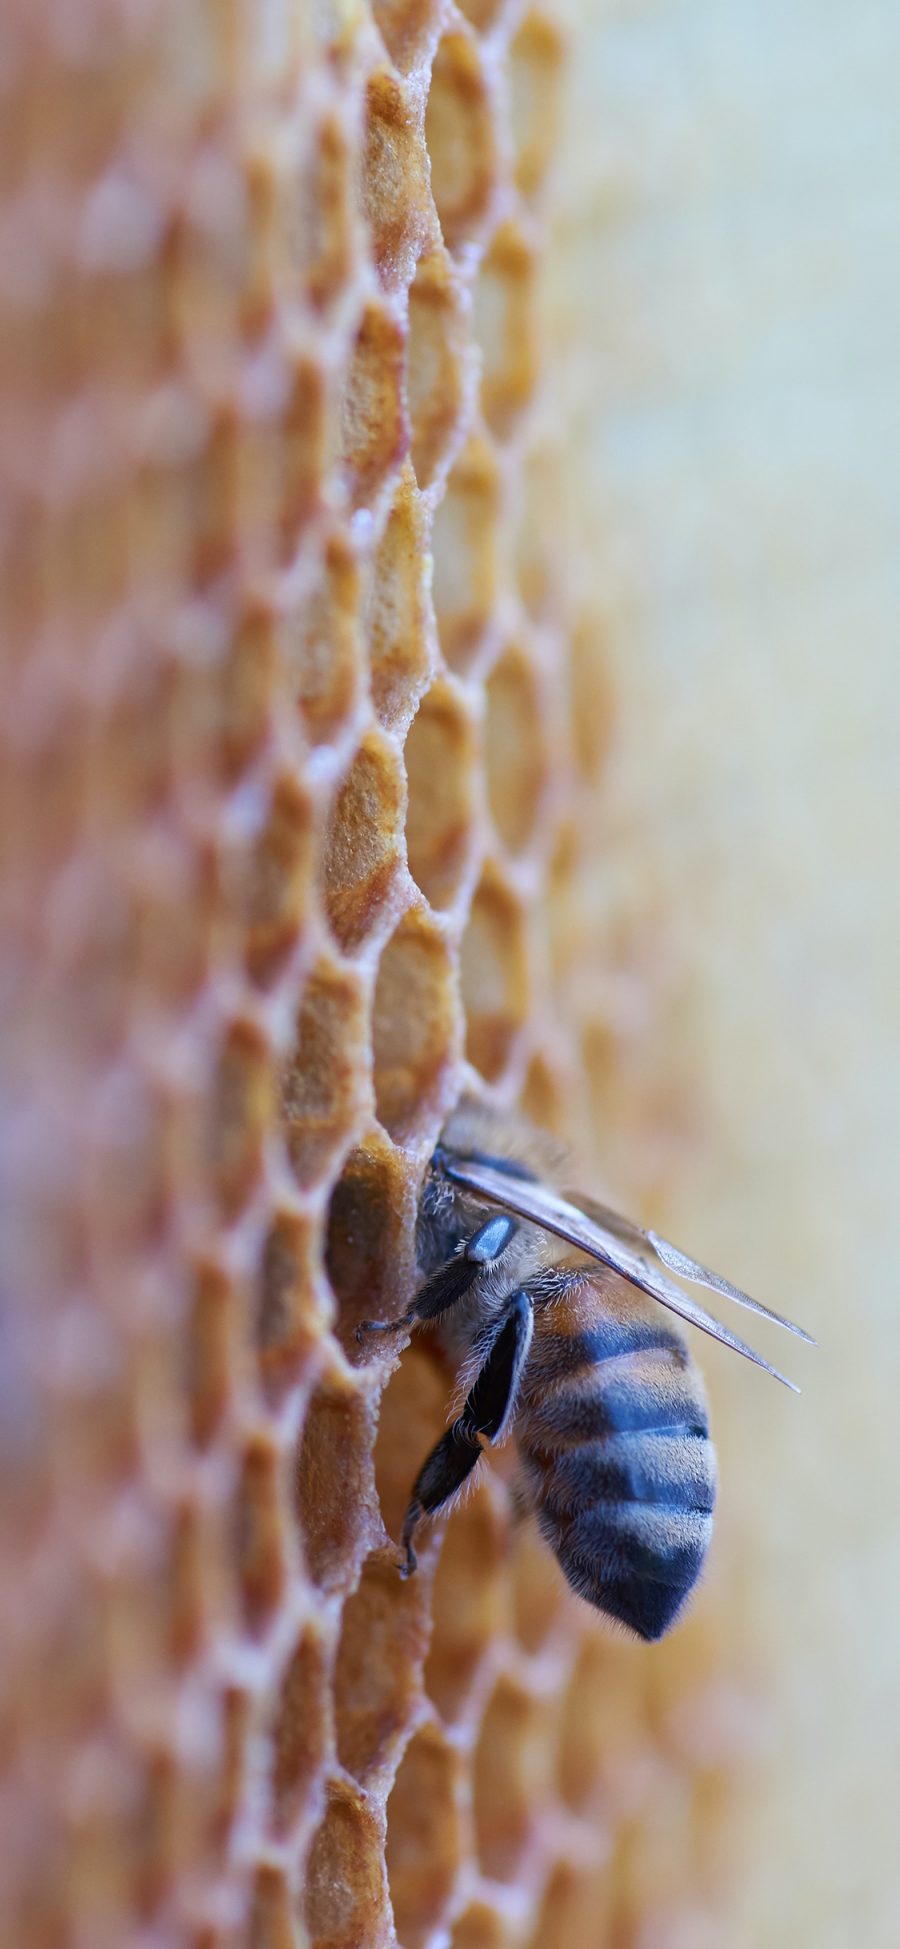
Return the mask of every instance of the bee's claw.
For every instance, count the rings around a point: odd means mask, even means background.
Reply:
[[[416,1572],[418,1564],[417,1555],[410,1542],[405,1545],[405,1552],[399,1560],[398,1565],[400,1578],[405,1581]]]
[[[402,1330],[408,1323],[405,1317],[392,1321],[362,1320],[355,1329],[355,1338],[358,1344],[364,1344],[365,1338],[371,1334],[389,1334]]]

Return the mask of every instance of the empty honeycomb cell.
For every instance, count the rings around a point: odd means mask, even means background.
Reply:
[[[404,753],[408,788],[406,831],[408,869],[433,908],[445,908],[454,902],[471,856],[476,833],[476,749],[472,720],[452,687],[440,679],[422,700],[407,737]]]
[[[332,807],[324,840],[321,872],[324,907],[332,932],[345,953],[358,949],[390,910],[390,903],[403,862],[401,830],[406,808],[405,779],[393,747],[378,730],[371,732],[354,756]]]
[[[534,1520],[522,1523],[516,1535],[516,1549],[512,1563],[512,1609],[518,1640],[530,1654],[543,1651],[548,1639],[571,1611],[567,1586]]]
[[[280,494],[280,557],[287,564],[295,553],[304,528],[318,509],[330,434],[328,405],[323,374],[315,359],[298,354],[289,381],[287,402],[282,408],[279,425],[283,464]],[[360,340],[357,349],[356,385],[359,389],[355,410],[364,413],[362,393],[374,382],[369,368],[371,353]],[[365,465],[359,448],[360,464]]]
[[[461,950],[461,987],[466,1020],[466,1054],[487,1081],[495,1082],[508,1066],[528,1011],[528,965],[522,909],[515,895],[491,868],[487,870],[474,896]]]
[[[546,1887],[533,1933],[527,1939],[527,1949],[572,1949],[573,1944],[586,1945],[638,1941],[633,1937],[618,1934],[611,1926],[612,1920],[608,1867],[602,1838],[597,1835],[594,1853],[601,1856],[599,1864],[582,1866],[563,1861],[553,1869]]]
[[[236,1218],[248,1200],[256,1184],[261,1167],[263,1147],[272,1112],[274,1095],[270,1052],[258,1030],[246,1021],[232,1024],[224,1038],[212,1084],[207,1130],[207,1154],[213,1187],[224,1216],[230,1220]]]
[[[238,1576],[246,1625],[253,1632],[262,1632],[276,1611],[284,1590],[286,1574],[283,1543],[284,1529],[280,1506],[279,1479],[282,1465],[279,1453],[261,1436],[251,1443],[243,1459],[237,1505],[236,1544]]]
[[[403,724],[412,714],[431,662],[427,582],[427,537],[421,503],[407,467],[401,481],[375,553],[368,620],[372,701],[382,723],[390,730]]]
[[[375,1453],[375,1480],[384,1524],[391,1539],[398,1540],[414,1480],[427,1453],[445,1430],[452,1380],[446,1366],[437,1359],[428,1335],[417,1336],[390,1377],[381,1399],[377,1446]],[[420,1558],[428,1555],[428,1537],[439,1536],[444,1526],[441,1520],[421,1532]]]
[[[525,1852],[533,1840],[535,1825],[552,1791],[555,1724],[551,1701],[533,1697],[505,1678],[500,1678],[482,1718],[474,1760],[473,1807],[478,1857],[485,1874],[504,1882],[519,1879]]]
[[[515,223],[507,222],[496,231],[481,266],[475,292],[475,333],[481,352],[481,405],[486,422],[499,439],[508,439],[533,394],[537,377],[537,353],[534,310],[535,257],[532,249]]]
[[[360,1563],[368,1548],[383,1540],[376,1502],[372,1464],[377,1407],[369,1391],[336,1368],[324,1378],[310,1401],[302,1435],[297,1466],[297,1505],[309,1574],[324,1591],[347,1591],[355,1583]]]
[[[304,727],[313,744],[332,743],[346,720],[352,716],[358,696],[361,653],[359,634],[360,577],[357,557],[346,535],[335,529],[324,543],[319,580],[311,592],[284,615],[280,631],[285,674],[300,710]]]
[[[367,219],[375,264],[381,282],[389,288],[408,285],[416,257],[434,223],[420,123],[420,112],[414,91],[408,92],[393,70],[386,67],[372,72],[367,83],[364,164],[362,176],[364,213]]]
[[[468,327],[458,284],[444,251],[436,250],[420,258],[409,294],[409,331],[407,361],[407,393],[411,424],[411,455],[418,485],[427,489],[437,477],[448,456],[460,428],[464,410]]]
[[[458,1046],[457,1002],[450,954],[442,934],[424,915],[412,909],[403,919],[381,954],[373,1002],[372,1035],[376,1111],[384,1127],[399,1143],[432,1126],[436,1114],[444,1107]]]
[[[588,781],[596,780],[601,772],[609,752],[614,727],[611,671],[601,648],[610,626],[598,617],[584,617],[573,632],[570,644],[570,678],[572,745],[580,770]]]
[[[335,1674],[335,1700],[338,1759],[362,1785],[388,1780],[419,1699],[418,1680],[428,1634],[428,1592],[414,1580],[402,1581],[395,1561],[380,1554],[366,1561],[358,1589],[345,1604]]]
[[[352,203],[352,182],[355,157],[341,113],[333,110],[325,114],[314,135],[311,161],[306,175],[302,215],[303,242],[302,253],[306,290],[311,302],[321,311],[337,300],[348,281],[352,266],[355,242]]]
[[[267,1400],[275,1404],[300,1377],[321,1336],[324,1310],[319,1269],[320,1240],[317,1227],[306,1215],[283,1209],[275,1215],[266,1237],[260,1265],[255,1330],[260,1375]]]
[[[488,222],[498,168],[493,108],[478,47],[471,35],[457,31],[446,34],[438,46],[433,65],[425,121],[425,137],[431,164],[431,185],[445,243],[454,255],[481,238]]]
[[[343,473],[350,502],[354,510],[372,506],[391,475],[400,466],[409,444],[409,429],[405,400],[405,330],[398,316],[385,305],[370,300],[363,312],[341,400],[341,444]]]
[[[211,848],[188,849],[169,826],[158,825],[143,834],[129,861],[137,909],[136,975],[146,995],[176,1006],[195,995],[208,977],[218,899],[217,872]],[[81,1019],[90,1019],[87,1008]]]
[[[298,1011],[295,1045],[282,1077],[282,1099],[285,1139],[294,1170],[301,1186],[312,1185],[331,1169],[352,1140],[357,1121],[366,1104],[367,1023],[364,991],[353,973],[321,958],[306,982]]]
[[[331,1744],[330,1703],[331,1651],[321,1624],[312,1621],[303,1631],[287,1663],[279,1691],[273,1730],[274,1748],[272,1791],[275,1824],[278,1833],[289,1833],[309,1810],[310,1793],[328,1759]]]
[[[308,903],[313,857],[311,804],[294,778],[285,776],[276,783],[266,822],[257,838],[244,871],[245,952],[248,969],[253,979],[265,988],[276,978],[299,938]]]
[[[235,782],[253,761],[265,741],[269,727],[276,656],[275,626],[271,612],[257,604],[240,616],[226,644],[220,664],[197,674],[201,681],[204,675],[211,698],[209,721],[214,740],[212,756],[215,775],[228,784]],[[191,757],[185,752],[184,768],[187,772]]]
[[[398,1771],[387,1805],[386,1861],[397,1936],[404,1949],[422,1949],[432,1932],[444,1921],[458,1872],[463,1840],[460,1810],[461,1755],[450,1746],[439,1727],[428,1725],[416,1734],[408,1747]]]
[[[520,1930],[514,1925],[510,1925],[489,1899],[474,1900],[456,1921],[450,1938],[449,1949],[514,1949],[520,1938]]]
[[[362,1319],[381,1319],[396,1306],[397,1295],[413,1285],[412,1232],[415,1204],[407,1167],[392,1146],[374,1136],[350,1154],[332,1194],[329,1210],[326,1257],[327,1272],[337,1302],[340,1334],[349,1349],[356,1350],[355,1331]]]
[[[567,1106],[566,1080],[540,1052],[530,1059],[521,1095],[521,1106],[528,1120],[536,1127],[560,1136],[565,1133]]]
[[[542,726],[546,717],[535,672],[526,652],[512,644],[493,666],[486,688],[485,750],[489,806],[498,835],[510,853],[519,853],[527,844],[539,822],[548,773],[548,761]]]
[[[305,1934],[298,1937],[295,1915],[295,1899],[284,1871],[271,1863],[263,1863],[256,1871],[246,1937],[247,1949],[306,1949]],[[210,1937],[209,1949],[220,1949],[220,1936]],[[198,1942],[198,1949],[207,1949],[206,1941]],[[226,1934],[225,1944],[231,1949],[230,1940]]]
[[[193,1440],[204,1448],[221,1428],[227,1411],[232,1385],[232,1343],[238,1299],[229,1276],[215,1264],[199,1267],[195,1275],[188,1317],[185,1356],[185,1371],[190,1427]]]
[[[470,440],[449,475],[446,492],[435,516],[432,540],[434,607],[442,649],[451,668],[466,672],[481,647],[493,615],[498,589],[497,533],[500,505],[500,494],[496,460],[483,440]]]
[[[647,1746],[643,1694],[645,1678],[637,1647],[605,1635],[599,1629],[584,1640],[569,1682],[560,1721],[559,1784],[566,1803],[579,1813],[601,1804],[609,1815],[627,1814],[643,1791]]]
[[[453,1723],[465,1710],[473,1683],[488,1645],[499,1640],[509,1623],[509,1612],[505,1525],[498,1513],[496,1493],[484,1476],[449,1521],[435,1575],[432,1639],[425,1671],[425,1688],[444,1721]]]
[[[532,197],[540,189],[556,146],[563,49],[559,28],[549,17],[536,11],[528,11],[510,44],[509,62],[510,115],[515,153],[515,178],[517,186],[525,197]]]
[[[305,1920],[312,1949],[388,1949],[393,1942],[383,1863],[383,1834],[379,1813],[368,1803],[364,1794],[348,1782],[334,1781],[329,1786],[326,1813],[313,1842],[307,1867],[305,1897]]]

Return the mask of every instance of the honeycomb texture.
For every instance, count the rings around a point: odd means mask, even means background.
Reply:
[[[362,1356],[353,1337],[360,1317],[398,1312],[412,1289],[416,1193],[437,1128],[463,1087],[489,1088],[557,1128],[592,1113],[609,1052],[550,1007],[554,981],[580,951],[571,888],[580,792],[595,791],[607,735],[601,653],[562,603],[544,483],[536,299],[561,45],[552,16],[490,0],[326,0],[313,10],[286,0],[23,0],[6,11],[0,44],[5,141],[2,192],[3,761],[0,1393],[4,1522],[0,1937],[25,1949],[140,1942],[206,1949],[570,1949],[702,1939],[732,1748],[711,1626],[696,1622],[656,1661],[600,1636],[514,1514],[502,1463],[424,1550],[420,1576],[401,1584],[393,1545],[414,1470],[444,1422],[448,1377],[427,1347]]]

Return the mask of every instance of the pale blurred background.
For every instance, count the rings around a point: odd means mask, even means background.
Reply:
[[[553,275],[546,279],[575,593],[604,614],[620,714],[605,819],[615,832],[616,878],[653,888],[644,942],[659,940],[660,966],[638,957],[632,995],[635,1074],[656,1072],[682,1134],[665,1173],[665,1218],[673,1235],[819,1335],[817,1355],[764,1330],[754,1337],[803,1384],[800,1402],[715,1350],[702,1353],[714,1380],[723,1463],[723,1539],[735,1620],[767,1701],[760,1777],[748,1784],[736,1895],[722,1948],[890,1949],[900,1941],[896,1808],[900,1774],[900,1314],[894,1214],[900,1146],[900,286],[898,265],[900,13],[885,0],[839,8],[771,0],[575,0]],[[611,1161],[621,1180],[642,1175],[623,1123]]]

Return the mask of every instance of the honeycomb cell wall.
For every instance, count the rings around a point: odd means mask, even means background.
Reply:
[[[547,1949],[667,1941],[682,1915],[701,1915],[716,1879],[728,1742],[695,1741],[678,1706],[716,1670],[717,1648],[702,1622],[656,1663],[599,1635],[516,1516],[502,1464],[426,1543],[417,1579],[398,1580],[395,1542],[412,1475],[445,1420],[449,1377],[428,1347],[361,1353],[355,1325],[401,1311],[412,1289],[417,1191],[436,1132],[462,1088],[489,1089],[567,1133],[589,1120],[605,1060],[550,1001],[562,966],[578,964],[578,793],[595,790],[605,743],[601,645],[563,600],[546,482],[537,302],[563,45],[552,11],[485,1],[349,0],[310,9],[281,0],[95,0],[79,4],[10,7],[0,43],[5,142],[2,189],[3,766],[0,1387],[3,1502],[0,1937],[28,1949],[143,1943],[207,1949]]]

